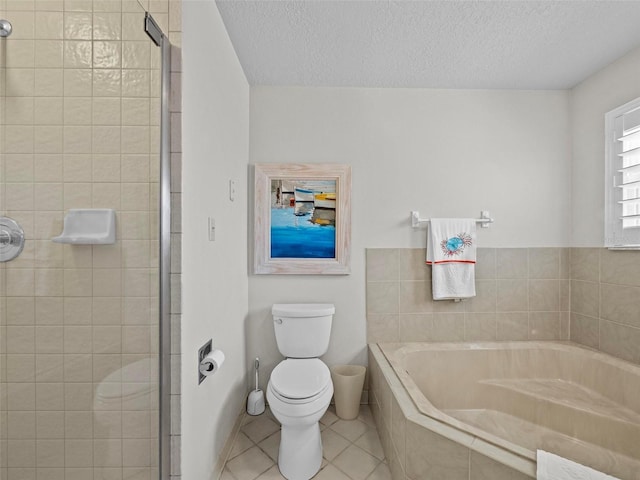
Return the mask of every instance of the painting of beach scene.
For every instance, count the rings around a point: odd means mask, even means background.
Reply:
[[[272,178],[270,199],[271,221],[270,232],[271,258],[331,259],[336,257],[336,206],[337,184],[336,180],[312,179],[284,179]]]
[[[350,273],[351,217],[351,166],[343,164],[262,163],[254,165],[254,274],[345,275]]]

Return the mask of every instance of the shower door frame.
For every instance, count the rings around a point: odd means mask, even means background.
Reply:
[[[170,282],[171,250],[171,199],[170,186],[171,172],[170,149],[170,113],[169,109],[170,81],[170,42],[149,12],[145,11],[145,31],[156,46],[161,47],[161,96],[160,143],[159,248],[159,284],[160,288],[159,303],[159,448],[159,480],[169,480],[171,472],[171,444],[170,440],[171,418],[171,333],[170,320],[171,298]]]

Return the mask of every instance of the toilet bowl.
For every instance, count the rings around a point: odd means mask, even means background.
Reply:
[[[319,471],[322,460],[322,445],[319,425],[319,421],[328,408],[333,392],[333,386],[329,369],[319,358],[327,352],[335,307],[330,304],[275,304],[272,308],[275,335],[278,349],[286,358],[275,367],[271,374],[267,389],[267,400],[274,416],[282,424],[278,460],[278,465],[281,473],[287,480],[309,480]]]
[[[319,421],[327,410],[333,394],[333,385],[328,367],[320,360],[316,358],[308,359],[285,359],[273,371],[267,387],[267,397],[272,413],[282,426],[278,460],[279,469],[283,476],[289,480],[307,480],[314,476],[320,468],[322,460],[322,448]]]

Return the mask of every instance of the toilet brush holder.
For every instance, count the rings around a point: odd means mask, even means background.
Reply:
[[[261,389],[251,391],[248,397],[247,404],[247,414],[254,416],[262,414],[265,410],[265,404],[264,393]]]
[[[259,379],[258,375],[259,365],[259,358],[256,358],[254,363],[255,373],[255,390],[251,391],[248,397],[247,402],[247,414],[254,416],[262,414],[265,410],[265,402],[264,393],[259,387]]]

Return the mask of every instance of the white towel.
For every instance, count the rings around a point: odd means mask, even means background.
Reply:
[[[426,263],[433,266],[432,271],[432,291],[434,300],[444,300],[470,298],[475,296],[476,231],[476,219],[431,219],[427,239],[427,246]]]
[[[537,450],[537,480],[620,480],[615,477],[610,476],[586,466],[579,464],[567,459],[542,450]]]

